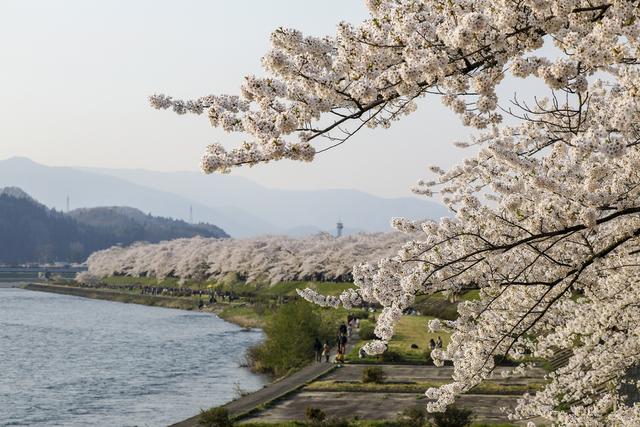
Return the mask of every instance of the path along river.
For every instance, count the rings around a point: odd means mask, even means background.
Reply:
[[[259,390],[267,380],[239,366],[247,348],[259,342],[264,337],[260,331],[245,331],[210,314],[118,303],[16,289],[0,289],[0,426],[164,426],[193,415],[200,409],[218,405],[232,399],[238,388],[247,391]]]

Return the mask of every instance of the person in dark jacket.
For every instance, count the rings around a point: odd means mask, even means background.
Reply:
[[[316,338],[314,344],[314,349],[316,362],[321,362],[322,360],[322,356],[323,346],[321,342],[318,338]]]

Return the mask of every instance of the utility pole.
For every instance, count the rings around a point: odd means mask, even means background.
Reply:
[[[193,224],[193,209],[192,205],[190,205],[189,214],[189,223],[192,224]]]

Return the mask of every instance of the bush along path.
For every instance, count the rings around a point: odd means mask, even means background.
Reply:
[[[237,419],[250,413],[301,388],[311,382],[331,372],[337,365],[333,362],[336,354],[334,346],[328,363],[324,361],[311,363],[291,375],[275,381],[261,389],[257,391],[243,396],[220,407],[227,410],[230,417]],[[173,424],[168,427],[200,427],[200,414],[183,421]],[[349,339],[347,346],[347,352],[353,344],[358,342],[359,338],[358,332],[354,331]]]

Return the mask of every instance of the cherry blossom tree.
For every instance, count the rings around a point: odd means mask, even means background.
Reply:
[[[637,58],[640,39],[640,1],[631,0],[367,0],[370,18],[356,26],[340,22],[334,37],[305,37],[300,31],[281,28],[272,33],[272,48],[263,59],[265,77],[247,76],[239,96],[209,96],[186,102],[162,95],[151,96],[151,104],[157,108],[208,115],[213,126],[248,135],[248,141],[229,151],[217,143],[208,147],[201,162],[204,172],[227,172],[234,166],[286,159],[309,161],[323,151],[345,142],[363,127],[385,127],[416,110],[415,99],[433,95],[459,115],[463,124],[479,130],[479,135],[461,146],[473,145],[478,152],[447,171],[434,166],[435,179],[417,184],[415,191],[426,196],[439,195],[456,218],[418,223],[396,218],[392,224],[401,231],[422,233],[394,256],[353,268],[358,288],[334,300],[303,290],[302,296],[322,304],[352,306],[368,300],[384,306],[375,331],[380,339],[366,347],[371,354],[384,350],[403,311],[413,303],[416,295],[455,291],[471,285],[481,289],[481,300],[461,304],[456,322],[433,321],[430,328],[452,330],[451,345],[432,354],[437,363],[452,359],[455,370],[453,383],[427,391],[431,411],[441,411],[457,396],[487,378],[502,358],[548,357],[558,349],[572,352],[568,365],[550,374],[548,386],[533,395],[525,395],[512,415],[519,420],[542,416],[560,425],[640,425],[640,405],[629,401],[619,391],[626,371],[640,362],[640,297],[639,270],[640,202],[640,77]],[[533,99],[514,98],[510,105],[495,90],[506,76],[537,79],[546,85],[546,91]]]
[[[376,260],[394,255],[408,239],[403,233],[390,233],[358,234],[337,238],[323,233],[302,238],[294,238],[282,236],[268,236],[249,239],[219,239],[198,237],[171,240],[153,244],[139,243],[126,247],[114,247],[93,253],[88,259],[88,271],[78,275],[76,279],[82,283],[94,283],[99,278],[117,275],[126,275],[136,277],[153,277],[160,280],[169,277],[198,281],[221,280],[231,273],[248,282],[258,282],[274,284],[285,281],[305,281],[309,280],[352,281],[352,265]]]

